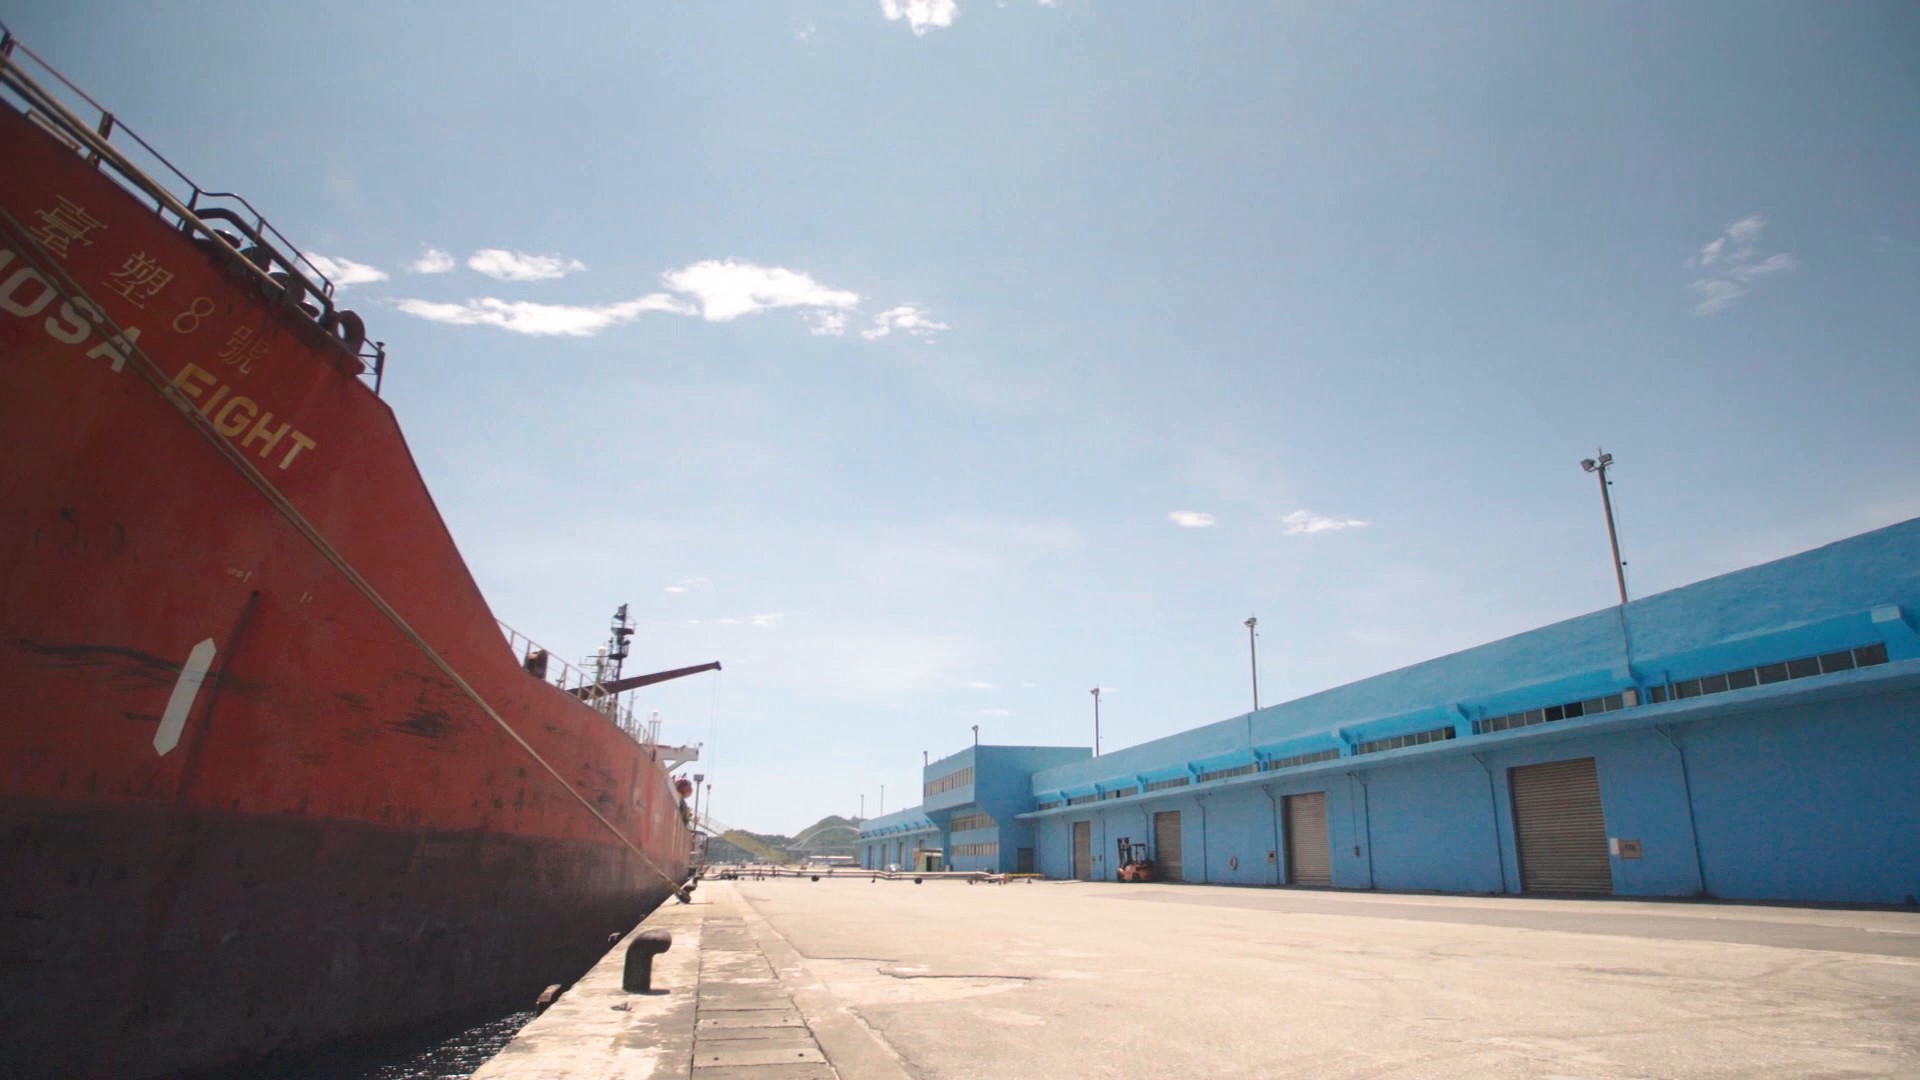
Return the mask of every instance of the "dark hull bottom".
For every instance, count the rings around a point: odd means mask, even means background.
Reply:
[[[670,894],[670,884],[624,849],[495,834],[386,829],[341,821],[215,813],[179,814],[161,806],[0,801],[0,1033],[0,1075],[144,1077],[231,1063],[266,1053],[403,1027],[446,1013],[515,997],[530,1001],[544,985],[574,978],[605,952],[608,934],[628,930]]]

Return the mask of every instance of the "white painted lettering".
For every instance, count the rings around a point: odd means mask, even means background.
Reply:
[[[77,345],[86,339],[100,319],[98,312],[86,301],[78,298],[62,303],[57,312],[46,319],[45,328],[48,334],[64,344]]]
[[[89,358],[111,357],[111,370],[118,373],[124,368],[127,350],[137,342],[141,332],[138,327],[128,326],[122,335],[118,335],[109,341],[97,345],[86,354]]]
[[[0,284],[0,308],[18,316],[29,317],[36,315],[50,304],[55,295],[53,288],[39,272],[24,266]],[[30,302],[23,302],[18,295],[21,287],[30,281],[41,286],[38,295],[33,297]]]

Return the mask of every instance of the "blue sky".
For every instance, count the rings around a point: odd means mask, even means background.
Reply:
[[[983,741],[1085,745],[1096,684],[1109,748],[1236,714],[1248,706],[1245,617],[1260,616],[1261,698],[1269,704],[1607,605],[1614,589],[1595,484],[1577,465],[1601,443],[1618,456],[1615,490],[1631,590],[1640,596],[1919,514],[1920,14],[1911,5],[1172,5],[914,0],[684,4],[117,5],[8,2],[0,10],[16,31],[204,184],[245,192],[294,240],[360,279],[343,294],[391,350],[388,394],[444,514],[499,617],[568,656],[591,652],[620,601],[640,620],[632,671],[721,659],[728,670],[647,692],[671,739],[706,742],[718,817],[749,828],[790,831],[822,815],[917,802],[920,757]]]

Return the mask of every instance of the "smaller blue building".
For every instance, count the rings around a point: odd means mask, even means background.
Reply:
[[[1030,776],[1041,770],[1082,760],[1092,753],[1088,748],[1055,747],[974,746],[924,766],[922,805],[863,822],[859,838],[861,865],[869,869],[938,870],[1010,872],[1034,872],[1036,865],[1033,824],[1019,816],[1033,809]]]

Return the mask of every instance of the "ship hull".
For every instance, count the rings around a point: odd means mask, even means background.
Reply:
[[[20,990],[5,1015],[11,1076],[157,1076],[410,1025],[440,1015],[504,1001],[530,1003],[546,984],[570,981],[604,953],[608,934],[628,930],[669,894],[664,882],[636,889],[627,884],[646,877],[632,856],[597,845],[554,843],[483,831],[457,833],[219,812],[177,813],[162,808],[25,801],[0,805],[12,918],[18,923],[5,977]]]
[[[354,357],[221,245],[194,241],[86,157],[0,106],[0,621],[0,1076],[142,1076],[221,1066],[281,1050],[391,1029],[569,979],[680,883],[688,863],[687,819],[658,755],[583,702],[528,672],[507,645],[430,497],[392,413],[362,380]]]

